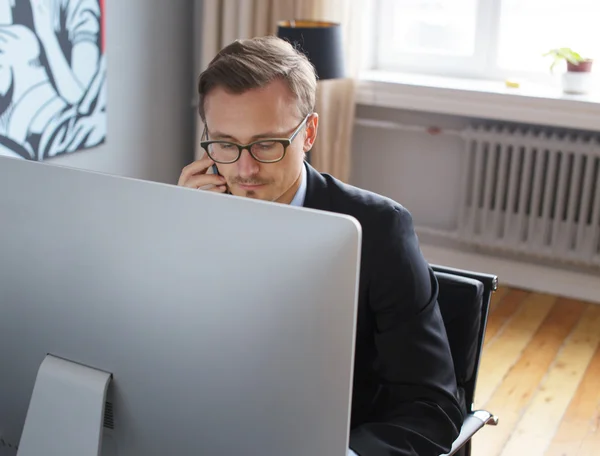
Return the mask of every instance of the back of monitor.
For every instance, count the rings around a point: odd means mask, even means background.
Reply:
[[[269,456],[345,455],[348,433],[361,234],[358,223],[349,217],[102,174],[0,157],[0,363],[0,439],[13,446],[18,445],[38,369],[48,354],[112,374],[107,400],[111,416],[104,423],[103,454],[124,456],[160,454],[258,454]]]

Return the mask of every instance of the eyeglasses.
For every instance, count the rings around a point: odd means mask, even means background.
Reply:
[[[244,145],[233,142],[220,140],[209,140],[201,141],[200,145],[214,162],[222,164],[230,164],[236,162],[240,158],[242,151],[246,149],[255,160],[262,163],[274,163],[282,160],[285,156],[287,149],[305,125],[311,114],[308,114],[289,138],[264,138]],[[206,123],[202,137],[208,136]]]

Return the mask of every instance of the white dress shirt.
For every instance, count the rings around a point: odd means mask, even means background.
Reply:
[[[306,166],[303,162],[302,173],[300,186],[297,191],[294,197],[290,203],[290,205],[295,206],[302,207],[304,204],[307,188],[307,175]]]

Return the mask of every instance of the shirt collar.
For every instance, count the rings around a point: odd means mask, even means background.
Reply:
[[[307,176],[306,167],[303,162],[302,168],[301,181],[300,186],[297,191],[294,197],[289,205],[302,207],[304,205],[307,188]]]

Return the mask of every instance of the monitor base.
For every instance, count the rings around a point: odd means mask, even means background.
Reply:
[[[47,354],[39,368],[28,410],[17,456],[62,455],[97,456],[101,453],[101,440],[107,389],[111,378],[111,374]]]

